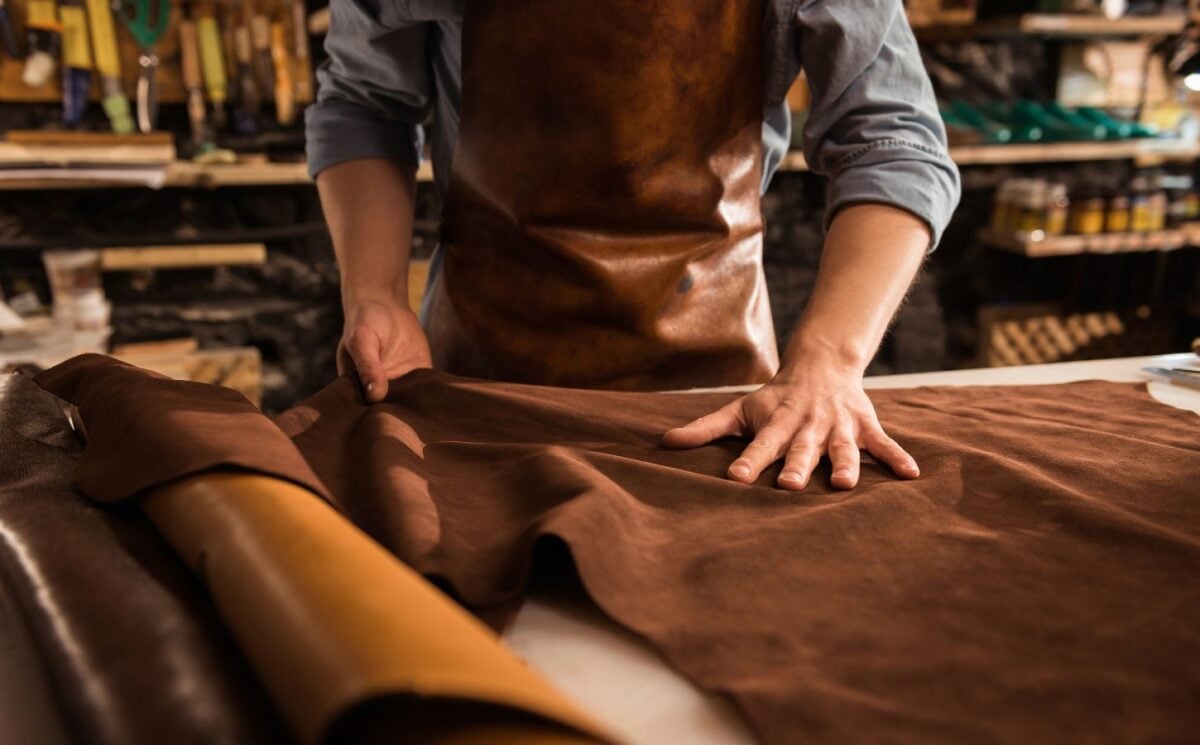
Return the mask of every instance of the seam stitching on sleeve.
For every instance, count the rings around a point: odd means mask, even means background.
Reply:
[[[871,152],[881,149],[892,149],[911,148],[936,157],[941,160],[949,160],[944,150],[919,143],[896,138],[877,141],[863,146],[839,160],[830,170],[836,172],[843,170]]]

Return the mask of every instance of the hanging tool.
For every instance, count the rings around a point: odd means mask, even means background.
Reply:
[[[23,56],[20,49],[10,15],[5,0],[0,0],[0,44],[3,48],[4,53],[13,59],[21,59]]]
[[[312,100],[311,64],[307,23],[307,10],[303,0],[286,0],[291,10],[291,18],[293,37],[293,73],[295,100],[299,102],[307,102]]]
[[[272,60],[271,45],[270,19],[266,15],[260,14],[253,14],[250,19],[250,26],[252,46],[254,51],[254,72],[260,90],[264,98],[268,100],[273,100],[274,94],[274,65]]]
[[[62,85],[63,123],[69,127],[80,124],[86,111],[93,64],[86,13],[81,0],[62,0],[59,10],[62,26]]]
[[[58,18],[57,7],[54,0],[29,0],[27,7],[26,37],[29,51],[22,74],[23,83],[32,88],[39,88],[47,84],[55,71],[61,43],[61,25]]]
[[[179,23],[182,81],[187,93],[187,109],[191,130],[192,143],[199,150],[203,149],[210,139],[207,131],[206,112],[203,96],[196,23],[189,19],[184,19]]]
[[[196,26],[198,38],[200,62],[206,91],[213,106],[213,123],[216,128],[223,128],[226,119],[225,107],[228,95],[228,87],[225,66],[222,56],[222,48],[220,32],[217,25],[213,5],[209,2],[196,3]]]
[[[159,60],[155,52],[155,46],[166,31],[170,18],[171,0],[121,0],[119,16],[139,47],[139,75],[137,85],[137,123],[139,131],[146,133],[153,131],[157,120],[158,108],[157,71]]]
[[[96,70],[101,77],[103,96],[102,105],[110,121],[112,130],[119,134],[126,134],[133,131],[134,125],[130,112],[129,103],[122,89],[120,61],[111,7],[108,0],[86,0]]]
[[[283,22],[275,21],[270,24],[270,46],[275,74],[275,101],[277,121],[283,125],[291,124],[295,117],[295,101],[291,70],[291,62],[287,42],[287,35]]]
[[[238,77],[239,107],[235,114],[235,126],[238,132],[245,135],[253,135],[257,130],[257,117],[261,109],[262,96],[253,69],[253,51],[250,30],[244,25],[238,24],[235,29],[235,52],[238,62]]]

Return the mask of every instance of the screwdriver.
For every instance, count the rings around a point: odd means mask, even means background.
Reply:
[[[95,58],[95,67],[100,76],[104,98],[102,105],[110,121],[112,130],[119,134],[125,134],[133,131],[134,125],[130,110],[129,102],[122,90],[120,62],[111,7],[106,0],[86,0],[88,19],[90,23],[92,45]]]

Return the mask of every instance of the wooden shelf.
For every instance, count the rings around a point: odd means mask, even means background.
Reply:
[[[1200,157],[1200,147],[1193,143],[1185,143],[1169,140],[1128,140],[1122,141],[1079,142],[960,146],[951,148],[952,158],[960,165],[982,165],[1015,163],[1070,162],[1133,159],[1146,166],[1176,160],[1186,160]]]
[[[975,145],[950,147],[950,154],[955,163],[961,166],[1094,161],[1132,159],[1142,166],[1151,166],[1173,161],[1184,161],[1200,158],[1200,145],[1172,140],[1129,140],[1119,141],[1015,144],[1009,145]],[[808,164],[800,151],[790,151],[780,166],[780,171],[808,171]]]
[[[949,149],[953,160],[961,166],[1090,161],[1132,159],[1142,166],[1151,166],[1170,161],[1184,161],[1200,158],[1200,145],[1159,140],[1132,141],[960,146]],[[293,185],[310,183],[305,162],[279,163],[199,164],[187,161],[175,161],[166,165],[163,187],[217,188],[235,186],[276,185]],[[0,182],[0,190],[67,189],[129,187],[128,183],[100,180],[63,180],[47,178]],[[810,170],[802,152],[792,151],[785,156],[780,171],[801,172]],[[427,159],[418,171],[417,181],[431,182],[433,177],[431,164]]]
[[[1101,16],[1078,14],[1048,14],[1033,13],[1010,17],[982,20],[971,24],[950,24],[938,23],[914,27],[920,38],[933,40],[960,38],[999,38],[1017,36],[1034,36],[1068,38],[1152,36],[1179,34],[1187,24],[1187,17],[1183,13],[1151,16],[1133,16],[1117,19],[1109,19]]]
[[[1038,239],[984,231],[980,239],[986,244],[995,248],[1034,258],[1092,253],[1104,254],[1156,251],[1172,251],[1188,246],[1200,245],[1200,223],[1188,223],[1179,228],[1147,233],[1109,233],[1089,236],[1077,235],[1052,236]]]

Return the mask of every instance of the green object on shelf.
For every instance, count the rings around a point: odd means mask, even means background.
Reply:
[[[1134,123],[1117,119],[1099,109],[1085,106],[1075,109],[1078,115],[1103,126],[1109,133],[1109,139],[1129,139],[1136,136]]]
[[[1090,140],[1121,139],[1120,135],[1111,130],[1103,124],[1079,113],[1062,106],[1056,102],[1042,106],[1048,116],[1053,117],[1077,129],[1080,133],[1079,139]]]
[[[1067,142],[1085,140],[1103,139],[1103,129],[1092,125],[1085,129],[1077,127],[1064,120],[1051,115],[1046,109],[1034,102],[1026,100],[1017,100],[1010,109],[1013,122],[1025,126],[1038,127],[1042,130],[1046,142]],[[1097,132],[1101,135],[1097,139]]]
[[[1125,137],[1132,138],[1153,138],[1158,137],[1162,134],[1158,128],[1135,121],[1119,120],[1103,111],[1093,107],[1080,107],[1078,110],[1080,114],[1098,121],[1107,120],[1113,122],[1129,133]]]
[[[994,120],[1001,122],[1013,130],[1013,142],[1020,143],[1032,143],[1041,142],[1046,139],[1044,130],[1036,124],[1016,120],[1013,116],[1011,108],[999,102],[993,102],[985,108],[986,114]]]
[[[1012,142],[1013,138],[1012,129],[990,118],[980,111],[963,101],[954,101],[949,112],[958,120],[980,132],[983,136],[985,141],[990,144],[1003,144]]]

